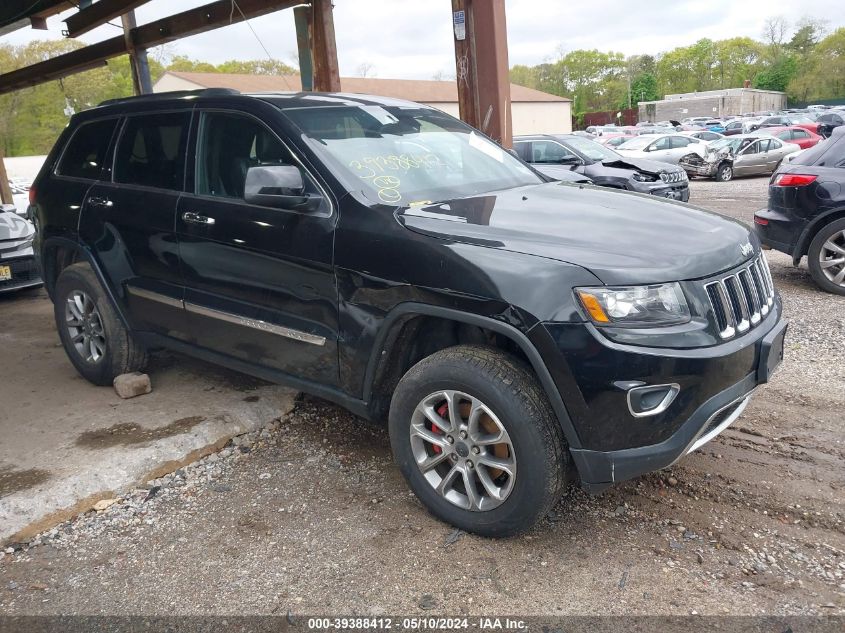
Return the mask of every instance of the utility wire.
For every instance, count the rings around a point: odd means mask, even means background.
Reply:
[[[230,14],[230,24],[232,23],[235,9],[239,12],[242,18],[249,28],[257,41],[264,51],[270,61],[277,62],[277,61],[270,53],[254,29],[250,22],[246,17],[237,2],[237,0],[232,0],[232,10]]]

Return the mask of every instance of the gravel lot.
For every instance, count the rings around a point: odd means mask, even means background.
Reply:
[[[0,559],[0,612],[7,614],[187,614],[386,613],[463,614],[845,614],[845,457],[842,428],[845,399],[845,299],[818,292],[804,267],[792,268],[790,258],[774,253],[769,258],[791,322],[785,362],[771,383],[760,389],[744,415],[720,437],[671,469],[619,485],[595,498],[574,489],[535,531],[515,539],[492,541],[463,534],[431,518],[410,493],[391,461],[387,433],[319,400],[301,398],[293,413],[259,434],[239,438],[220,453],[124,495],[107,510],[85,514],[7,552]],[[692,202],[749,222],[755,210],[765,205],[767,179],[756,178],[724,183],[693,181]]]

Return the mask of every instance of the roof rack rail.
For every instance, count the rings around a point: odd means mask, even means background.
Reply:
[[[128,102],[164,100],[193,96],[197,97],[202,96],[234,95],[241,94],[239,90],[228,88],[204,88],[206,89],[185,90],[146,94],[137,96],[123,97],[115,98],[106,100],[98,104],[98,107]]]

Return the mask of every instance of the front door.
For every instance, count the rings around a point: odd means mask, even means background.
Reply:
[[[734,171],[736,175],[750,175],[764,173],[766,170],[766,156],[763,150],[763,142],[768,147],[768,140],[763,141],[757,140],[740,152],[734,162]]]
[[[186,286],[185,303],[194,344],[237,359],[329,385],[337,384],[337,340],[338,336],[337,293],[333,268],[333,240],[336,215],[327,196],[319,209],[305,211],[292,208],[274,208],[245,201],[245,180],[250,167],[289,165],[300,167],[308,193],[323,194],[315,180],[309,177],[277,135],[257,119],[244,113],[205,110],[200,114],[196,143],[196,157],[192,191],[179,199],[176,223],[184,281]]]
[[[91,187],[86,198],[80,230],[83,241],[92,245],[96,256],[132,320],[133,328],[184,339],[187,322],[181,305],[183,289],[174,224],[177,202],[183,188],[186,151],[192,113],[188,110],[180,112],[152,113],[126,117],[116,146],[112,182],[98,182]]]

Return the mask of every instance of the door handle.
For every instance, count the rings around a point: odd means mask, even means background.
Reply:
[[[192,212],[186,212],[182,214],[182,219],[186,222],[190,223],[207,225],[211,225],[215,224],[215,219],[211,217],[205,216]]]
[[[109,208],[113,207],[114,203],[110,199],[102,197],[90,197],[88,200],[89,205],[97,207],[102,207]]]

